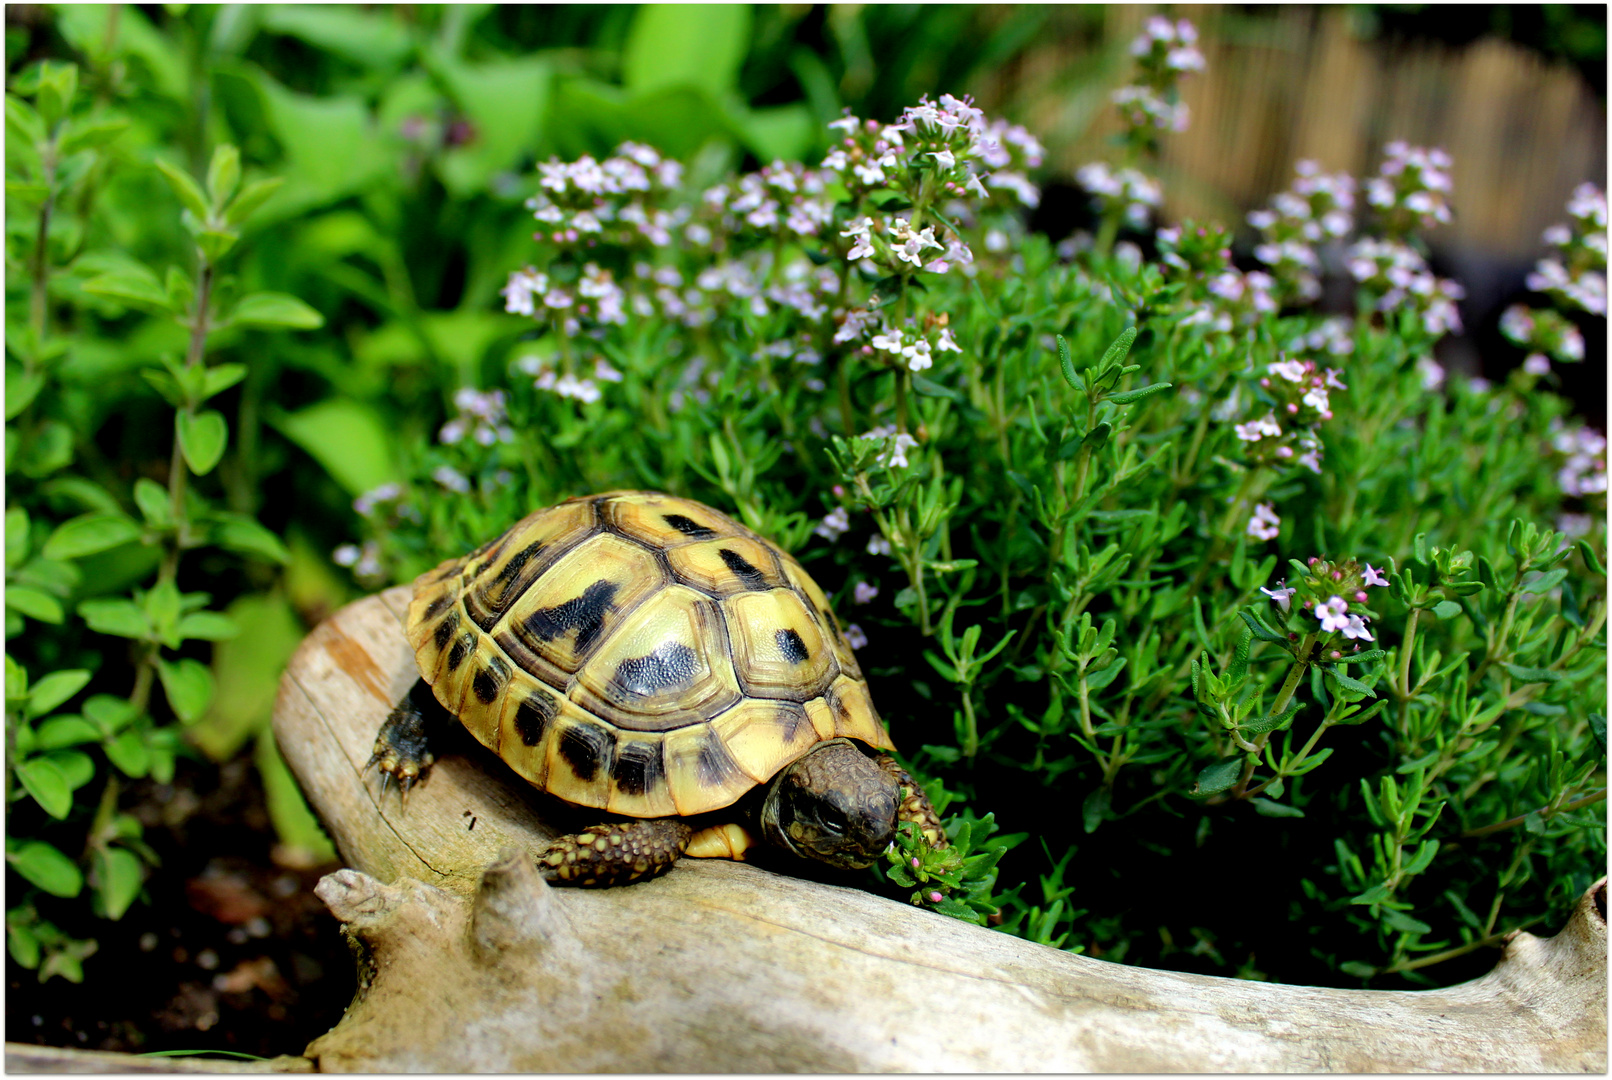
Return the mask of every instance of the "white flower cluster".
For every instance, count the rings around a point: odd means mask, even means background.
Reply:
[[[866,216],[849,221],[839,235],[854,241],[846,257],[853,262],[870,259],[875,273],[883,275],[904,272],[907,266],[933,273],[946,273],[955,265],[967,272],[975,260],[971,248],[954,234],[941,242],[933,225],[914,230],[908,217],[899,215],[879,219]]]
[[[1503,335],[1516,344],[1531,351],[1523,365],[1529,374],[1542,374],[1549,370],[1549,355],[1563,362],[1579,362],[1585,358],[1585,341],[1579,329],[1557,312],[1551,310],[1535,311],[1522,304],[1513,304],[1502,314],[1499,326]]]
[[[1114,90],[1111,98],[1132,134],[1150,144],[1159,131],[1182,132],[1189,124],[1189,108],[1180,100],[1176,87],[1181,75],[1203,70],[1206,64],[1202,53],[1196,48],[1197,34],[1195,27],[1185,19],[1173,22],[1159,15],[1147,20],[1143,33],[1133,40],[1130,51],[1137,62],[1137,82]]]
[[[924,96],[917,105],[907,108],[896,122],[885,126],[847,114],[830,125],[844,134],[824,159],[821,167],[838,173],[852,191],[894,188],[914,197],[926,179],[946,197],[991,199],[987,185],[1029,207],[1039,204],[1040,191],[1028,178],[1027,171],[1041,165],[1045,149],[1026,129],[1000,120],[989,121],[970,99],[944,94],[935,102]]]
[[[1565,494],[1577,497],[1604,494],[1608,488],[1606,465],[1607,440],[1602,434],[1584,426],[1559,428],[1553,436],[1553,446],[1557,453],[1564,455],[1565,459],[1557,474],[1558,485]]]
[[[662,157],[654,148],[628,141],[620,146],[615,155],[598,162],[588,155],[570,163],[554,159],[538,164],[540,191],[525,203],[537,220],[549,228],[547,239],[567,245],[601,238],[620,245],[642,240],[663,248],[671,242],[672,230],[688,218],[687,208],[666,209],[654,205],[682,183],[682,164]]]
[[[1136,229],[1145,228],[1152,210],[1162,205],[1163,191],[1159,182],[1130,167],[1115,169],[1105,163],[1095,162],[1082,166],[1076,173],[1077,183],[1096,198],[1100,212],[1105,213],[1112,207],[1119,206],[1126,222]]]
[[[871,338],[868,348],[890,354],[892,363],[899,363],[913,372],[924,371],[933,365],[933,353],[948,351],[961,353],[962,349],[956,342],[950,329],[941,326],[933,341],[910,324],[905,328],[891,328],[883,325]]]
[[[367,584],[378,581],[384,577],[384,568],[380,560],[380,551],[378,542],[372,539],[364,542],[362,546],[348,543],[338,546],[332,553],[332,561],[337,565],[351,568],[355,577]]]
[[[894,425],[882,425],[856,437],[862,440],[893,440],[887,448],[875,459],[877,464],[890,468],[906,468],[910,463],[905,452],[918,446],[917,439],[905,433],[898,433]]]
[[[1307,303],[1319,298],[1321,261],[1315,245],[1342,238],[1352,230],[1355,183],[1347,173],[1323,174],[1315,161],[1302,160],[1296,164],[1297,177],[1291,189],[1274,195],[1270,208],[1251,211],[1247,219],[1262,235],[1262,241],[1254,250],[1255,257],[1271,267],[1284,295]]]
[[[1205,284],[1209,302],[1197,305],[1179,324],[1184,327],[1203,325],[1218,333],[1229,333],[1239,326],[1251,326],[1279,309],[1274,293],[1276,282],[1270,275],[1260,271],[1243,272],[1230,267],[1210,275]]]
[[[454,403],[457,413],[439,430],[438,440],[444,445],[456,445],[468,436],[478,445],[486,447],[498,442],[510,443],[514,441],[514,432],[507,422],[506,396],[501,389],[483,392],[465,386],[454,393]]]
[[[1376,310],[1390,312],[1405,308],[1418,314],[1427,333],[1434,336],[1461,332],[1462,324],[1456,302],[1465,297],[1464,289],[1456,281],[1436,278],[1421,255],[1407,244],[1396,240],[1383,240],[1367,237],[1358,241],[1349,249],[1346,265],[1351,275],[1369,291],[1377,294]]]
[[[1572,225],[1553,225],[1543,233],[1543,240],[1557,250],[1553,255],[1539,261],[1527,280],[1529,289],[1550,294],[1559,304],[1602,316],[1607,315],[1607,205],[1605,195],[1594,184],[1584,183],[1575,189],[1567,205]]]
[[[1346,356],[1352,354],[1355,347],[1353,322],[1348,316],[1331,316],[1322,320],[1311,329],[1293,338],[1288,342],[1286,352],[1299,355],[1308,353],[1317,356]]]
[[[1179,133],[1187,130],[1190,120],[1188,105],[1183,102],[1170,102],[1150,86],[1131,85],[1117,88],[1110,97],[1128,126],[1140,129],[1150,128]]]
[[[757,172],[743,175],[731,184],[718,184],[702,193],[702,204],[720,218],[727,233],[739,233],[747,229],[768,235],[784,232],[801,237],[816,236],[832,219],[833,203],[825,196],[825,176],[821,171],[807,169],[799,163],[776,161]]]
[[[546,274],[529,267],[512,273],[501,293],[505,298],[505,311],[534,318],[552,317],[566,336],[574,336],[582,331],[581,318],[587,318],[598,324],[625,325],[627,294],[616,284],[610,271],[590,262],[584,266],[574,287],[566,287],[553,280]]]
[[[1246,527],[1246,534],[1255,539],[1266,541],[1276,539],[1279,534],[1281,519],[1274,511],[1274,504],[1267,502],[1256,505]]]
[[[534,387],[561,397],[587,403],[598,401],[602,397],[599,382],[621,382],[624,376],[601,357],[595,360],[593,377],[579,378],[571,372],[557,372],[549,359],[535,355],[527,355],[516,361],[514,366],[520,372],[533,378]]]
[[[1403,235],[1449,222],[1452,218],[1447,198],[1453,189],[1449,173],[1453,161],[1445,151],[1411,146],[1402,141],[1393,141],[1385,147],[1385,158],[1378,175],[1366,181],[1366,201],[1378,210],[1389,232],[1395,235]]]
[[[1331,392],[1346,390],[1338,369],[1322,369],[1310,360],[1283,359],[1266,365],[1267,374],[1258,380],[1263,396],[1271,405],[1264,415],[1233,427],[1234,434],[1244,444],[1251,461],[1272,464],[1289,463],[1299,465],[1319,474],[1323,447],[1315,432],[1320,424],[1332,418]]]

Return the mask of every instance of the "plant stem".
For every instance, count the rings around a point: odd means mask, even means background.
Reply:
[[[1408,739],[1409,735],[1407,730],[1409,707],[1412,694],[1410,686],[1410,670],[1417,624],[1421,608],[1412,608],[1409,613],[1402,645],[1401,662],[1398,685],[1395,689],[1399,699],[1399,712],[1397,728],[1402,741]]]
[[[1472,838],[1507,830],[1523,824],[1534,811],[1481,827],[1466,830],[1458,835],[1458,839]],[[1537,812],[1553,814],[1568,812],[1604,801],[1607,797],[1607,790],[1603,789],[1554,808],[1546,807]]]
[[[1319,633],[1310,633],[1305,636],[1295,657],[1295,661],[1283,683],[1271,708],[1270,715],[1280,715],[1290,701],[1303,674],[1308,668],[1308,659],[1319,637]],[[1257,752],[1246,759],[1237,784],[1232,789],[1227,801],[1235,801],[1249,797],[1247,786],[1259,759]],[[1262,750],[1270,737],[1271,732],[1263,732],[1257,736],[1255,742],[1256,750]],[[1312,740],[1325,728],[1324,723]]]

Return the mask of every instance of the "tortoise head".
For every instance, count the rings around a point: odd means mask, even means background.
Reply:
[[[866,868],[884,852],[894,837],[899,793],[897,782],[846,738],[822,741],[770,780],[761,808],[760,823],[767,840],[797,855],[844,868]]]

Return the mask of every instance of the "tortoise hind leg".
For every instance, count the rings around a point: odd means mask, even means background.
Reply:
[[[448,718],[446,712],[434,697],[424,679],[417,681],[389,714],[378,732],[372,756],[364,769],[377,766],[382,775],[382,792],[394,778],[405,801],[411,787],[424,777],[426,771],[435,759],[434,744]]]
[[[911,822],[917,825],[929,845],[935,848],[945,845],[948,841],[938,815],[923,788],[900,766],[892,755],[884,753],[876,756],[876,763],[896,780],[900,790],[897,814],[898,825],[903,822]]]
[[[658,875],[671,867],[688,847],[692,829],[686,822],[674,817],[595,825],[576,834],[557,837],[537,857],[538,867],[552,883],[592,887],[623,885]]]

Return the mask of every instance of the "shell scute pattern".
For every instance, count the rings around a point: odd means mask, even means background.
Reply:
[[[693,501],[648,492],[611,492],[537,511],[465,558],[448,560],[417,580],[407,626],[421,673],[441,703],[526,780],[566,801],[638,818],[693,815],[726,806],[825,739],[846,735],[881,749],[893,748],[823,592],[790,555],[725,515]]]

